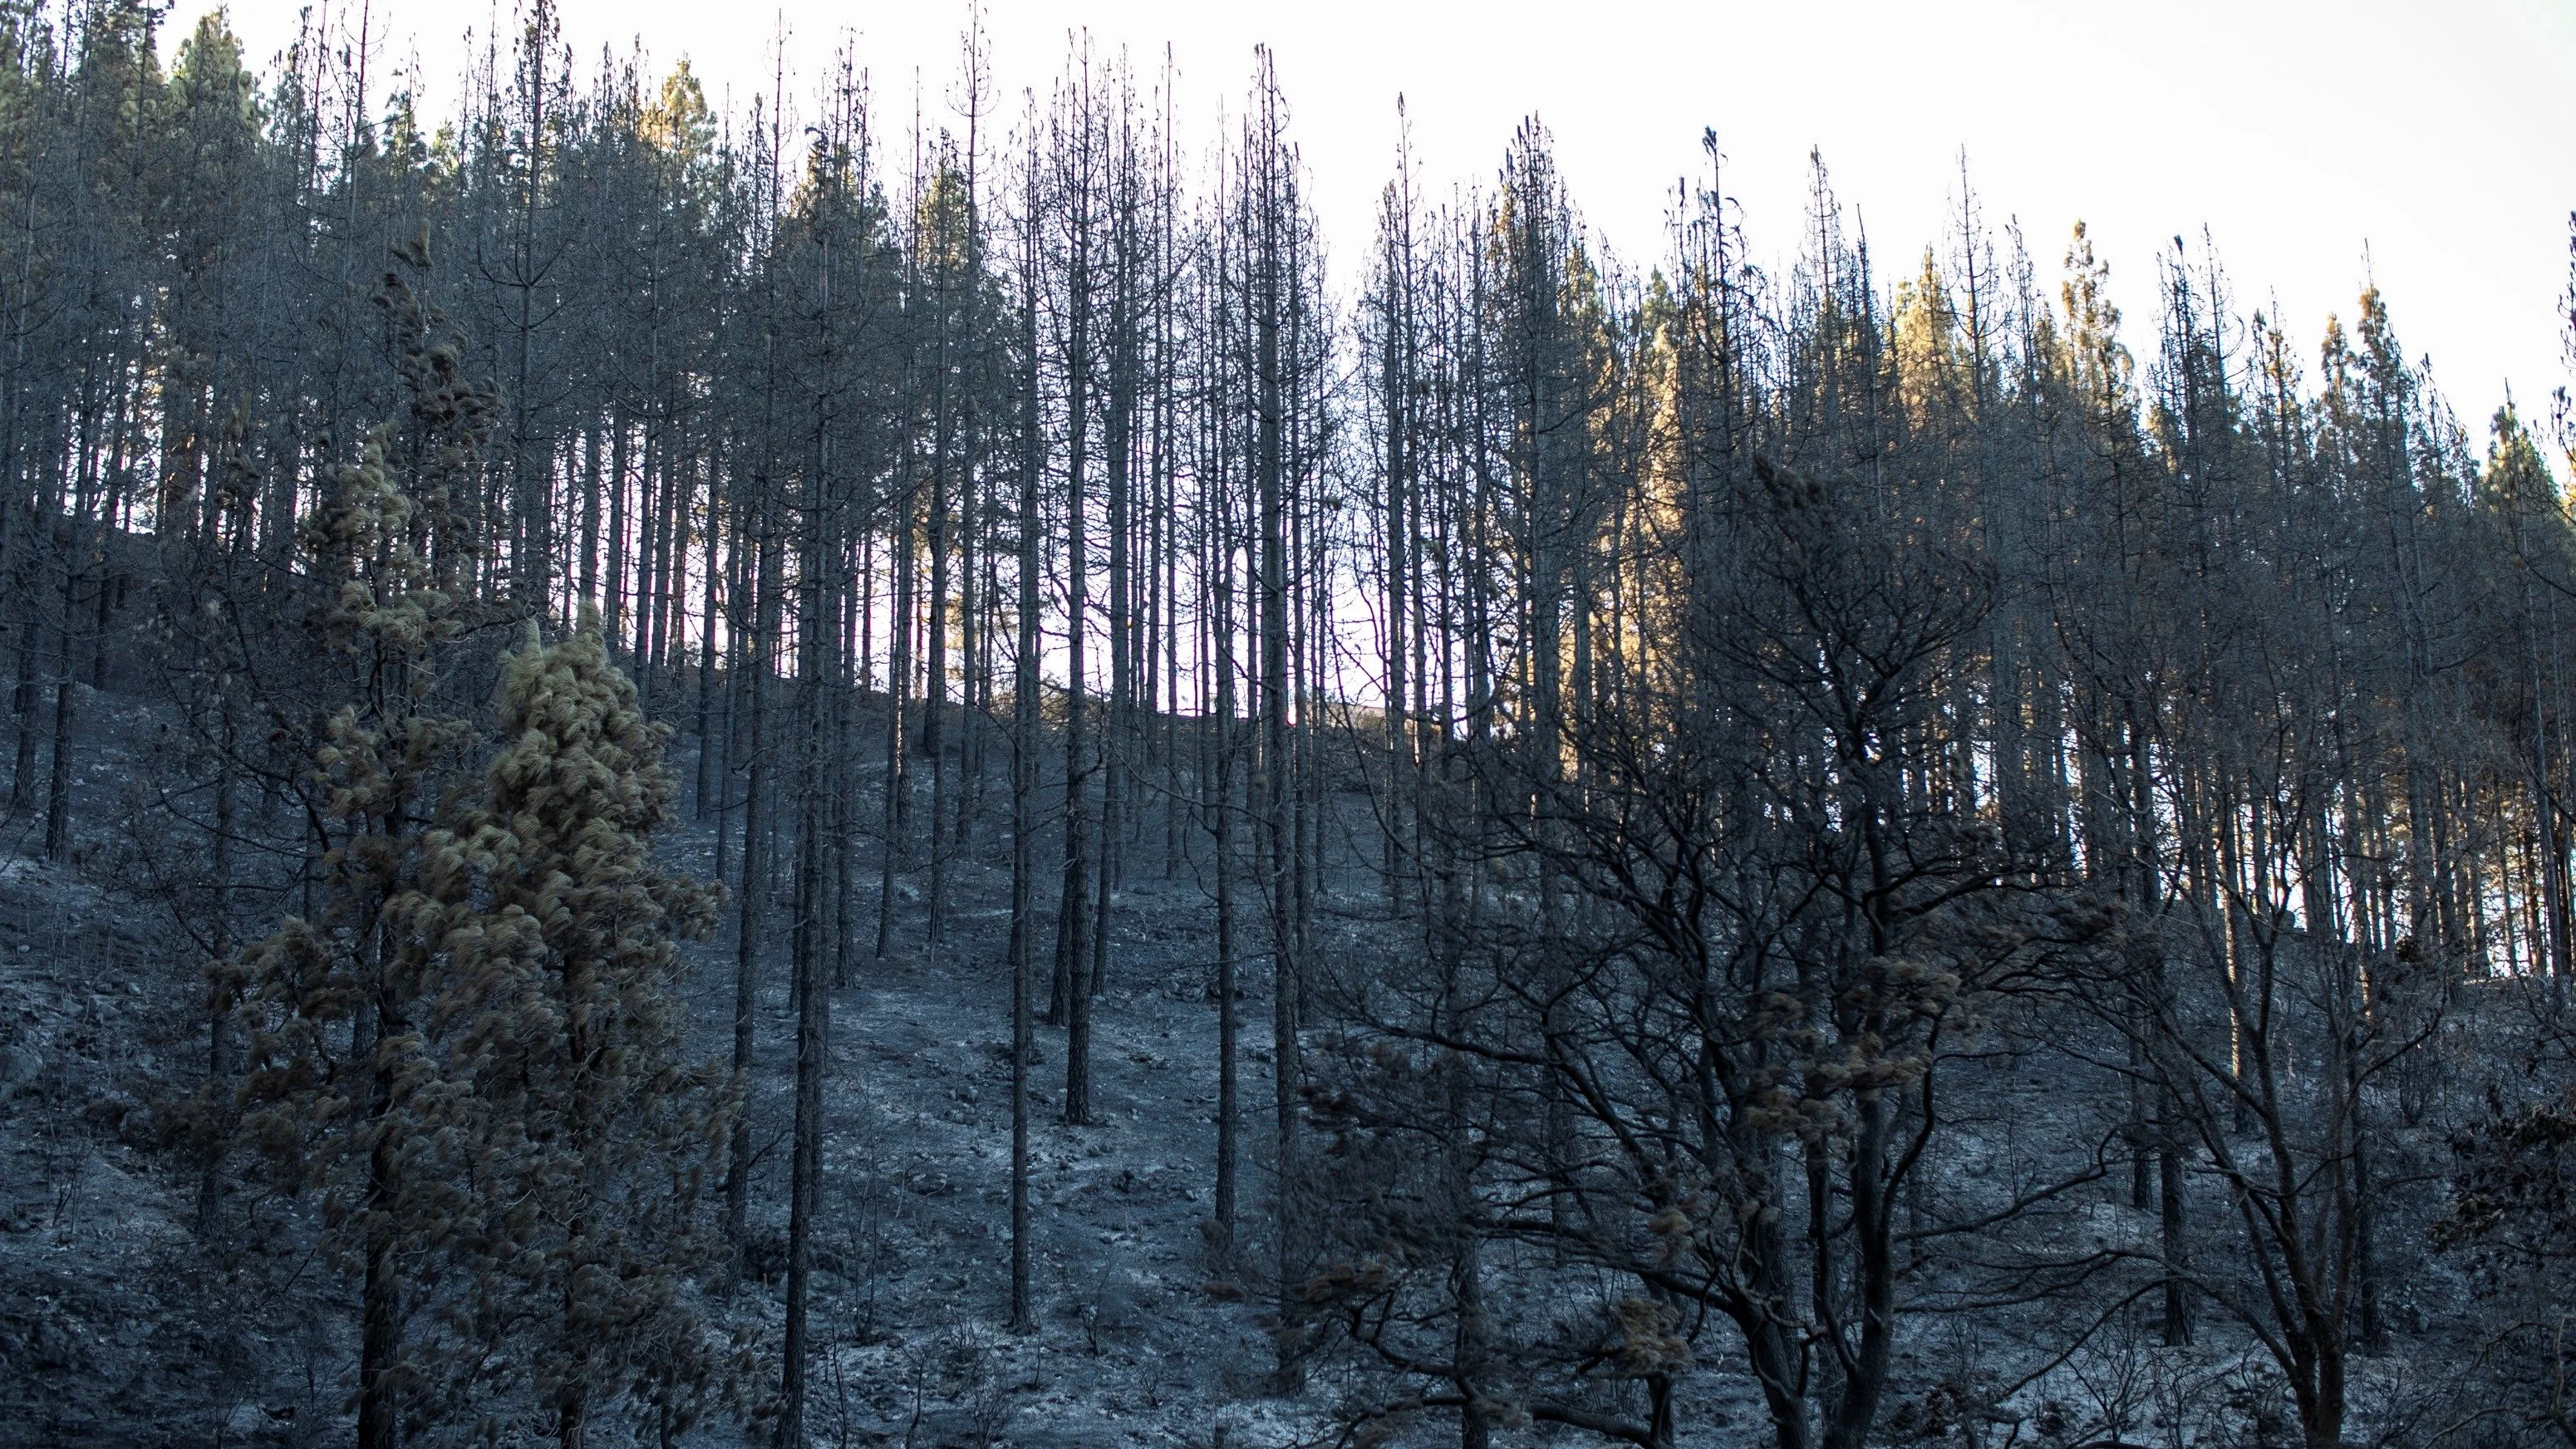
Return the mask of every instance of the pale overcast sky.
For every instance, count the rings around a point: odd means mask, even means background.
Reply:
[[[1234,5],[1133,0],[990,0],[986,24],[1007,113],[1059,71],[1074,26],[1150,75],[1171,44],[1185,140],[1206,142],[1221,105],[1239,112],[1256,42],[1273,46],[1343,289],[1348,289],[1397,146],[1397,95],[1406,97],[1420,175],[1434,193],[1490,178],[1519,119],[1534,112],[1553,132],[1562,171],[1594,234],[1635,265],[1658,260],[1675,179],[1703,175],[1701,131],[1717,130],[1757,253],[1783,258],[1797,245],[1809,148],[1818,146],[1891,276],[1946,234],[1962,147],[1989,223],[2018,217],[2045,282],[2053,285],[2071,223],[2085,218],[2113,271],[2133,351],[2151,351],[2156,251],[2208,230],[2247,309],[2277,296],[2280,316],[2311,362],[2328,312],[2349,315],[2366,274],[2376,274],[2410,355],[2431,354],[2439,383],[2479,437],[2508,380],[2531,417],[2567,379],[2553,303],[2567,282],[2567,217],[2576,200],[2576,4],[2568,0],[2451,0],[2444,3],[2006,0],[1989,3],[1435,3],[1370,0]],[[717,101],[767,87],[782,26],[790,75],[811,79],[846,35],[875,78],[882,136],[908,127],[917,74],[930,123],[944,119],[967,12],[962,0],[838,4],[827,0],[562,0],[565,34],[584,58],[641,41],[657,72],[687,55]],[[418,55],[432,114],[444,113],[472,33],[516,29],[507,6],[372,0],[382,65]],[[244,0],[228,7],[254,58],[271,57],[293,35],[299,3]],[[173,44],[210,5],[182,0],[168,21]],[[354,30],[361,0],[334,0],[328,23]]]

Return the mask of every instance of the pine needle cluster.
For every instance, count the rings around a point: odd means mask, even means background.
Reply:
[[[503,661],[496,751],[475,804],[422,840],[422,891],[409,923],[426,950],[446,963],[434,1017],[446,1048],[445,1067],[478,1104],[470,1227],[458,1234],[452,1252],[472,1293],[451,1306],[456,1328],[473,1335],[523,1340],[530,1352],[510,1357],[567,1443],[601,1403],[633,1388],[659,1419],[691,1413],[723,1375],[686,1306],[689,1267],[722,1257],[694,1208],[734,1107],[725,1073],[684,1058],[676,941],[712,928],[716,891],[664,869],[651,858],[650,834],[671,821],[677,781],[660,760],[668,728],[647,721],[630,680],[611,664],[593,619],[574,638],[547,646],[535,637]]]

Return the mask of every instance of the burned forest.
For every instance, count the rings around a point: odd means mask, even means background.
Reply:
[[[1371,232],[1326,238],[1282,67],[1266,49],[1189,94],[1168,59],[1059,35],[1051,84],[1006,89],[971,13],[949,73],[897,94],[856,43],[815,45],[750,94],[634,52],[579,53],[546,0],[502,18],[445,116],[321,27],[264,65],[213,16],[172,44],[143,0],[0,6],[0,1444],[1231,1448],[1968,1445],[1970,1449],[2576,1445],[2576,740],[2576,539],[2567,394],[2449,400],[2373,285],[2318,335],[2289,335],[2205,239],[2110,259],[2080,222],[2025,234],[1959,176],[1943,232],[1875,248],[1818,154],[1798,213],[1739,206],[1714,134],[1651,256],[1613,252],[1533,119],[1463,178],[1393,153]]]

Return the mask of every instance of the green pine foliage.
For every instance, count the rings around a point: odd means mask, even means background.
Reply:
[[[654,862],[649,837],[672,820],[678,782],[660,759],[669,728],[646,721],[631,681],[610,663],[594,618],[573,638],[547,646],[535,639],[503,660],[495,753],[476,803],[422,841],[423,890],[406,921],[425,953],[444,963],[434,1017],[445,1070],[477,1103],[470,1198],[449,1250],[472,1290],[449,1307],[459,1332],[523,1342],[527,1352],[501,1356],[529,1382],[568,1443],[603,1403],[633,1387],[658,1421],[690,1417],[721,1378],[721,1365],[687,1307],[687,1270],[722,1257],[695,1206],[735,1105],[725,1072],[685,1059],[676,942],[712,927],[717,893]]]

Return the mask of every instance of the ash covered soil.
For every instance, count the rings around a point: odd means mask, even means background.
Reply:
[[[1216,1025],[1205,939],[1209,904],[1193,880],[1134,879],[1120,898],[1108,983],[1094,1004],[1091,1126],[1062,1123],[1063,1033],[1040,1027],[1031,1104],[1032,1292],[1040,1328],[1027,1336],[1007,1333],[1010,1102],[1007,907],[1008,871],[973,864],[957,872],[957,905],[944,946],[924,945],[914,882],[898,886],[900,946],[881,961],[862,954],[852,987],[835,994],[818,1308],[832,1352],[816,1373],[818,1432],[923,1445],[1207,1443],[1216,1408],[1227,1405],[1240,1433],[1271,1441],[1321,1405],[1266,1396],[1275,1355],[1257,1287],[1215,1266],[1208,1244],[1214,1149]],[[785,1131],[792,1112],[792,1027],[783,990],[766,992],[756,1142],[768,1183],[755,1182],[756,1249],[784,1242]],[[1256,1143],[1270,1088],[1266,1047],[1244,1052],[1246,1219],[1258,1213],[1269,1177]],[[691,1002],[706,1031],[730,1030],[731,994],[707,976]]]

